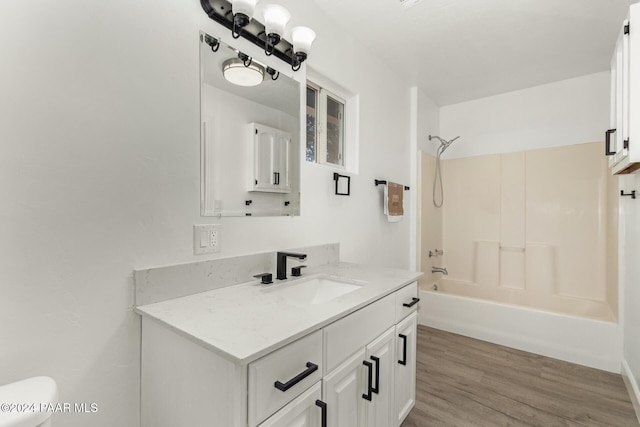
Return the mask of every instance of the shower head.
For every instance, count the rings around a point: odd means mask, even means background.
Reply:
[[[441,155],[453,142],[459,138],[460,138],[460,136],[456,136],[456,137],[448,141],[447,141],[443,139],[438,136],[435,136],[429,135],[428,138],[430,142],[433,139],[437,139],[440,143],[440,148],[439,146],[438,150]]]

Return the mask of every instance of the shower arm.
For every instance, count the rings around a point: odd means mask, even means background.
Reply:
[[[447,141],[444,140],[438,136],[436,136],[428,135],[428,140],[431,141],[433,139],[437,139],[441,144],[446,145],[448,144]]]

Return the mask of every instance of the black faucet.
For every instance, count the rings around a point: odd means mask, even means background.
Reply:
[[[280,280],[287,279],[287,268],[286,261],[287,257],[291,257],[296,258],[302,260],[306,259],[307,255],[305,254],[294,253],[282,252],[277,252],[277,273],[276,278]]]

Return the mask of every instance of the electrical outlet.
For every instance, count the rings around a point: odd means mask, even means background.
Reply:
[[[197,255],[211,253],[220,252],[220,224],[210,224],[206,225],[200,224],[196,224],[194,227],[194,254]]]

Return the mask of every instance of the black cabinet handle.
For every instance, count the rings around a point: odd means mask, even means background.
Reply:
[[[399,338],[403,339],[403,355],[401,360],[397,360],[400,365],[406,365],[407,363],[407,340],[408,342],[407,336],[403,334],[399,334]]]
[[[416,304],[420,301],[420,298],[414,298],[416,297],[412,298],[412,302],[408,303],[403,303],[403,306],[406,307],[411,307]]]
[[[368,388],[367,393],[363,394],[362,397],[367,400],[370,401],[372,400],[372,388],[373,372],[373,368],[372,363],[367,361],[363,361],[363,364],[368,367]]]
[[[274,385],[278,390],[285,392],[292,387],[299,383],[318,369],[318,365],[314,364],[308,361],[306,364],[307,369],[285,383],[279,382],[281,381],[276,381]]]
[[[317,406],[321,408],[321,427],[327,427],[327,404],[319,399],[315,402],[316,406]]]
[[[374,393],[379,394],[380,376],[380,361],[379,357],[374,356],[369,357],[374,361],[375,365],[375,387],[372,387],[371,390]]]
[[[611,150],[611,135],[616,132],[616,129],[610,129],[606,131],[605,136],[605,155],[607,156],[614,155],[615,151]]]
[[[274,185],[279,185],[280,183],[280,173],[278,172],[274,172]]]

